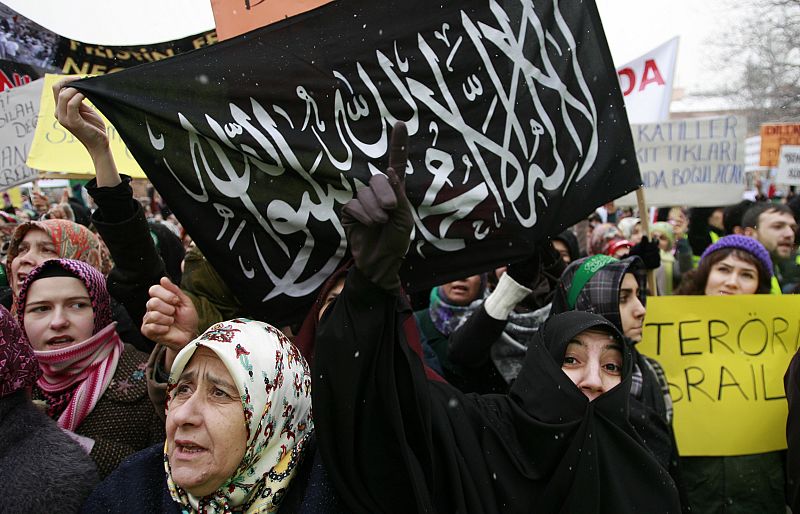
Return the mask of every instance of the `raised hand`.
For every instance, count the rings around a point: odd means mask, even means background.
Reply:
[[[342,208],[342,221],[356,266],[375,284],[386,290],[395,291],[400,288],[399,271],[404,256],[410,244],[410,236],[413,224],[409,203],[405,193],[405,171],[408,154],[408,140],[407,129],[401,121],[393,126],[389,154],[389,166],[384,174],[375,175],[370,179],[369,186],[358,191],[356,196]]]
[[[175,352],[179,351],[194,338],[198,335],[198,317],[197,312],[190,298],[166,277],[162,277],[159,284],[151,286],[149,290],[150,298],[147,303],[147,310],[144,316],[141,331],[144,336],[153,341],[167,347]]]
[[[59,123],[63,126],[81,142],[90,154],[94,163],[98,187],[113,187],[121,182],[110,148],[108,136],[103,118],[92,108],[84,103],[85,96],[76,89],[67,85],[81,77],[71,76],[63,79],[53,85],[53,93],[56,104],[55,115]]]
[[[81,78],[77,76],[71,76],[61,80],[53,85],[53,93],[56,104],[55,115],[60,124],[73,134],[90,152],[108,146],[109,142],[104,121],[94,109],[83,103],[85,96],[76,89],[66,86],[71,82]]]

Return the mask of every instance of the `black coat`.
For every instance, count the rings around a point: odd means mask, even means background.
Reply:
[[[411,314],[403,300],[373,285],[357,268],[352,268],[337,302],[326,312],[317,335],[312,387],[316,435],[325,466],[337,491],[350,511],[374,514],[384,512],[492,513],[567,512],[593,513],[680,512],[679,496],[670,476],[646,448],[627,419],[632,361],[629,347],[621,345],[625,366],[622,383],[591,402],[575,386],[552,355],[563,357],[567,340],[586,328],[600,326],[621,338],[612,324],[598,316],[586,313],[568,313],[566,322],[552,318],[529,347],[523,367],[508,396],[464,394],[448,384],[426,380],[420,360],[405,341],[403,327]]]
[[[180,505],[172,499],[167,484],[162,443],[146,449],[132,456],[94,490],[80,511],[89,514],[111,513],[118,514],[162,513],[167,514],[179,514],[181,510]],[[325,470],[312,440],[306,451],[305,458],[292,481],[279,510],[279,514],[337,514],[344,513],[336,494],[327,478]]]

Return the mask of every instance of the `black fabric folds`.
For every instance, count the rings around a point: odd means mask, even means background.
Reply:
[[[196,51],[74,83],[115,126],[129,150],[206,257],[250,313],[279,326],[301,320],[324,281],[345,260],[346,240],[340,209],[375,172],[385,169],[390,127],[404,121],[409,133],[409,165],[406,184],[417,230],[399,277],[408,291],[425,289],[527,257],[543,239],[588,216],[593,209],[642,185],[619,84],[594,2],[439,0],[433,8],[426,0],[340,0]]]
[[[623,513],[630,512],[680,512],[678,494],[669,475],[646,448],[627,419],[632,357],[625,344],[623,382],[591,403],[561,370],[563,350],[571,337],[587,328],[598,328],[621,337],[608,321],[589,313],[570,313],[550,319],[527,352],[523,369],[508,395],[465,395],[448,384],[426,381],[420,361],[404,341],[402,325],[409,314],[402,301],[369,283],[357,268],[350,270],[344,290],[321,322],[316,347],[313,391],[316,432],[326,470],[348,508],[354,512],[524,513],[537,512]]]

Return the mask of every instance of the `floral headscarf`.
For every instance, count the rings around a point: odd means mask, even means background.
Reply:
[[[31,346],[22,339],[22,332],[10,312],[0,304],[0,398],[7,396],[26,387],[32,386],[41,374],[36,357]]]
[[[313,429],[311,402],[311,376],[307,363],[297,349],[280,331],[265,323],[243,319],[235,319],[213,325],[178,354],[171,369],[169,388],[173,388],[198,347],[203,346],[213,351],[225,366],[233,379],[241,397],[248,437],[246,450],[242,461],[232,476],[215,493],[198,499],[173,482],[168,456],[170,450],[165,442],[164,457],[168,485],[172,498],[183,506],[185,512],[212,513],[236,511],[241,512],[276,512],[294,475]]]
[[[60,219],[52,219],[50,220],[26,222],[18,226],[11,239],[8,251],[7,262],[9,267],[19,253],[19,246],[25,236],[30,230],[37,229],[41,230],[48,234],[54,243],[59,258],[78,260],[89,264],[105,275],[109,273],[113,265],[107,250],[99,238],[86,227],[71,221]]]

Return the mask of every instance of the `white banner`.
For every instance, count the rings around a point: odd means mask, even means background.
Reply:
[[[43,79],[39,79],[29,84],[8,89],[0,93],[0,192],[15,186],[36,179],[38,175],[36,171],[29,168],[25,164],[36,126],[43,83]]]
[[[800,146],[790,145],[782,145],[780,151],[780,158],[775,181],[777,184],[796,185],[800,185]]]
[[[744,168],[745,152],[746,118],[739,116],[723,116],[725,117],[681,119],[662,123],[631,125],[637,157],[645,188],[647,205],[652,206],[720,206],[739,202],[746,185]],[[636,206],[636,197],[632,194],[615,201],[618,206]]]
[[[625,102],[629,123],[652,123],[668,120],[679,38],[675,37],[667,42],[626,64],[617,68],[617,72]]]

